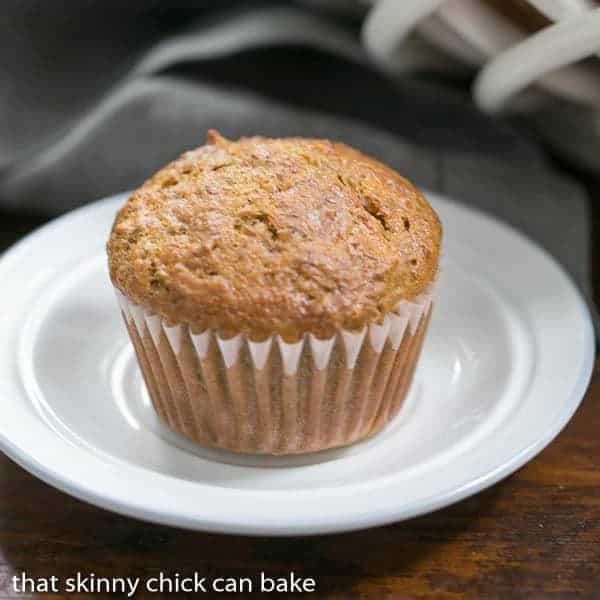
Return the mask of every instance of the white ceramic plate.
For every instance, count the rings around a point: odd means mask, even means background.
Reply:
[[[125,195],[104,200],[64,216],[24,239],[0,260],[0,399],[0,441],[3,451],[42,480],[91,503],[138,518],[202,530],[251,534],[308,534],[356,529],[405,519],[445,506],[483,489],[516,470],[549,443],[570,418],[582,398],[591,373],[593,358],[593,335],[589,315],[580,296],[561,269],[545,253],[506,226],[435,195],[428,194],[445,225],[445,261],[439,295],[424,353],[409,397],[399,417],[377,437],[349,448],[289,459],[246,457],[202,449],[163,429],[150,408],[107,276],[104,246],[114,214]]]

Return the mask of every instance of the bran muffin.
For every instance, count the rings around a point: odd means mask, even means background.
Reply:
[[[211,130],[206,145],[186,153],[161,170],[134,192],[118,213],[108,243],[109,269],[150,395],[158,414],[176,431],[200,443],[240,452],[280,454],[306,452],[347,444],[379,431],[398,411],[409,387],[431,311],[431,286],[437,274],[441,237],[440,220],[417,189],[392,169],[343,144],[320,139],[251,137],[232,142]]]

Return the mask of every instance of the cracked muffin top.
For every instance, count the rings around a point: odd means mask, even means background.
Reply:
[[[212,327],[225,338],[242,332],[254,341],[278,332],[286,341],[295,341],[308,331],[321,338],[332,336],[338,328],[355,329],[380,320],[402,300],[411,300],[425,290],[437,273],[442,228],[436,215],[417,188],[390,168],[346,145],[321,139],[252,137],[231,141],[210,130],[206,144],[182,156],[159,171],[132,194],[117,215],[107,246],[112,283],[129,299],[170,322],[188,324],[195,333]]]

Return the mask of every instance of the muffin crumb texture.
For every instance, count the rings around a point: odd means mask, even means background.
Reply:
[[[360,329],[367,323],[379,321],[402,300],[411,300],[426,289],[437,272],[441,232],[437,216],[416,188],[390,168],[341,143],[318,139],[253,137],[230,141],[210,130],[206,145],[186,153],[164,168],[133,193],[117,215],[108,245],[110,275],[114,285],[133,301],[170,322],[188,324],[195,333],[214,328],[225,338],[242,332],[253,340],[261,340],[276,332],[289,342],[309,331],[320,338],[331,337],[339,328]]]

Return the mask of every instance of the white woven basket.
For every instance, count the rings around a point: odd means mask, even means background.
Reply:
[[[526,33],[488,4],[479,0],[381,0],[374,2],[363,27],[363,41],[372,56],[380,66],[390,72],[398,72],[398,46],[414,31],[456,58],[479,69],[474,86],[474,98],[480,107],[490,112],[503,110],[516,95],[535,83],[535,88],[553,96],[578,102],[593,108],[600,108],[600,69],[599,65],[581,64],[582,59],[594,56],[600,51],[600,6],[589,0],[526,0],[530,5],[549,20],[549,25],[534,33]],[[511,106],[535,106],[535,103],[520,104],[512,102]]]

